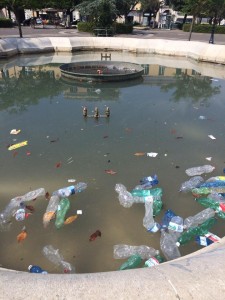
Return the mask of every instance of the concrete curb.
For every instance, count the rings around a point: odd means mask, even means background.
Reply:
[[[52,52],[71,52],[85,50],[102,50],[107,49],[111,51],[129,51],[135,53],[157,54],[190,58],[200,62],[207,62],[221,64],[225,64],[225,45],[219,45],[209,44],[201,42],[158,39],[151,40],[131,38],[127,38],[95,37],[41,37],[39,38],[6,38],[0,40],[0,58],[6,58],[18,54],[28,54]]]

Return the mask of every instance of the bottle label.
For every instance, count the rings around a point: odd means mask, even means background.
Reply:
[[[202,236],[200,236],[199,239],[199,244],[202,246],[207,246],[208,245],[207,240],[207,238]]]
[[[152,257],[145,262],[145,266],[149,267],[153,267],[154,266],[159,265],[159,261],[154,257]]]
[[[223,203],[218,204],[220,205],[220,210],[224,212],[225,212],[225,204]]]
[[[179,225],[173,222],[169,222],[169,224],[168,229],[174,231],[179,232],[183,232],[183,226],[181,225]]]
[[[218,242],[222,239],[216,235],[209,232],[206,234],[205,233],[205,237],[206,237],[213,242]]]
[[[155,223],[153,227],[147,230],[150,232],[154,232],[153,233],[157,232],[160,228],[160,225],[157,223]]]

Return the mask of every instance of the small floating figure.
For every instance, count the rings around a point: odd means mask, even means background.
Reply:
[[[87,107],[85,105],[83,108],[83,117],[93,117],[97,119],[101,117],[109,118],[110,116],[110,111],[109,107],[106,107],[105,112],[105,114],[103,115],[99,114],[99,110],[97,106],[96,108],[95,106],[94,113],[93,115],[88,115]]]

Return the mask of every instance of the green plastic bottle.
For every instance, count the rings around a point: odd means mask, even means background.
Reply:
[[[176,244],[178,247],[190,241],[193,237],[197,236],[201,236],[206,234],[209,230],[216,222],[217,221],[216,218],[212,217],[214,218],[210,218],[204,222],[200,225],[196,227],[191,227],[186,231],[182,233],[178,240]]]
[[[142,260],[141,256],[136,254],[131,256],[130,256],[127,261],[122,264],[119,269],[120,270],[124,270],[136,268],[141,264]]]
[[[156,256],[151,257],[146,261],[145,262],[144,267],[152,267],[157,265],[163,262],[164,262],[163,256],[162,258],[160,255],[156,255]]]
[[[225,187],[221,186],[222,187],[204,187],[196,188],[192,189],[192,194],[196,197],[206,196],[213,192],[221,193],[225,193]]]
[[[156,216],[159,214],[162,208],[163,204],[161,199],[162,195],[162,189],[160,188],[157,188],[153,189],[146,190],[142,189],[135,189],[131,191],[132,196],[141,197],[146,198],[144,197],[152,196],[153,198],[153,215]]]
[[[217,214],[217,216],[223,219],[225,219],[225,204],[223,203],[221,203],[212,199],[208,198],[197,198],[196,201],[200,204],[208,208],[211,208],[215,210]]]
[[[70,202],[68,198],[62,198],[59,203],[57,210],[56,215],[55,225],[57,229],[61,228],[64,224],[65,218],[65,216],[70,207]]]

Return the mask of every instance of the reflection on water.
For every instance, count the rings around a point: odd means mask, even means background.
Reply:
[[[159,250],[159,241],[160,233],[148,233],[143,226],[144,206],[136,203],[130,208],[125,208],[120,205],[114,188],[117,183],[122,183],[130,190],[139,183],[140,178],[148,175],[157,174],[159,178],[159,185],[163,190],[164,211],[156,218],[159,222],[165,210],[170,208],[183,217],[192,216],[204,208],[196,203],[191,195],[178,193],[181,184],[188,179],[184,171],[190,167],[208,164],[207,157],[212,157],[211,164],[216,167],[214,172],[204,178],[223,174],[224,164],[224,98],[225,84],[223,80],[202,76],[194,70],[154,64],[141,64],[146,70],[142,80],[108,84],[100,84],[64,81],[60,77],[59,64],[33,65],[19,65],[15,63],[1,69],[0,94],[1,195],[0,210],[4,209],[10,199],[43,186],[49,193],[68,185],[68,179],[86,182],[88,186],[87,190],[79,194],[70,196],[71,206],[68,216],[73,215],[80,209],[83,213],[74,222],[57,230],[53,222],[45,229],[42,224],[42,218],[48,203],[44,197],[32,202],[35,211],[29,218],[22,222],[14,220],[10,232],[1,232],[0,262],[3,267],[26,271],[30,264],[39,265],[50,273],[62,272],[43,257],[42,248],[46,245],[50,244],[59,249],[65,260],[76,266],[77,273],[117,270],[123,261],[113,259],[113,244],[147,245]],[[97,106],[101,115],[108,106],[111,112],[110,118],[82,118],[82,107],[86,105],[90,114]],[[181,248],[182,256],[200,248],[197,244],[192,242]],[[11,151],[7,149],[8,144],[18,143],[24,140],[29,141],[27,146]],[[224,223],[220,219],[212,231],[217,235],[224,236]],[[27,229],[27,239],[19,245],[16,238],[25,224]],[[156,159],[146,155],[138,157],[133,154],[137,152],[158,152]],[[101,230],[101,236],[90,242],[89,237],[97,230]],[[22,129],[18,135],[10,135],[11,129]],[[116,175],[107,174],[104,170],[114,170]],[[211,134],[217,138],[213,141],[207,136]]]

